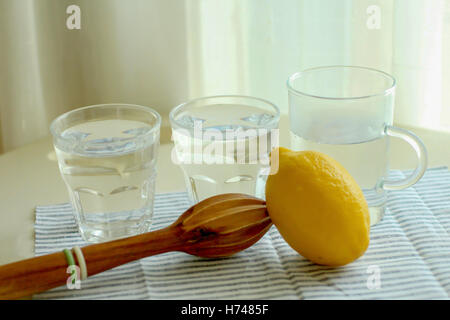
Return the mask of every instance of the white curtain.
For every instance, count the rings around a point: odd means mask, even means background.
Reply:
[[[168,111],[177,104],[194,97],[217,94],[248,94],[268,99],[279,105],[283,112],[288,113],[285,81],[290,74],[308,67],[340,64],[369,66],[389,72],[398,79],[395,119],[399,124],[445,130],[450,124],[450,0],[173,0],[0,0],[0,152],[5,152],[48,135],[48,126],[54,117],[72,108],[99,103],[124,102],[148,105],[158,110],[167,121]],[[74,4],[81,8],[81,30],[66,29],[66,7]]]

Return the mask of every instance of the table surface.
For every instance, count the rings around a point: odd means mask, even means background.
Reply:
[[[54,204],[68,202],[67,191],[59,173],[51,137],[47,137],[38,141],[7,153],[0,156],[0,202],[1,206],[0,217],[0,265],[34,256],[34,210],[36,205]],[[181,191],[185,190],[184,181],[181,169],[171,161],[172,143],[168,142],[160,144],[157,167],[158,173],[156,183],[156,193]],[[429,167],[444,166],[450,166],[450,134],[436,132],[429,130],[408,128],[421,137],[427,147],[429,156]],[[416,162],[414,153],[408,145],[398,139],[392,139],[390,157],[391,169],[403,169],[414,168]],[[280,133],[280,145],[288,146],[289,132],[282,129]],[[280,128],[288,128],[287,117],[283,116],[280,123]]]

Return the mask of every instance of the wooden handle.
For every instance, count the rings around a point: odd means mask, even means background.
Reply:
[[[221,257],[228,256],[245,249],[252,245],[264,235],[272,224],[263,200],[241,194],[221,194],[207,199],[186,210],[173,224],[164,229],[114,241],[87,246],[82,249],[87,268],[88,275],[93,275],[132,261],[153,255],[171,251],[180,251],[203,257]],[[10,264],[0,267],[0,299],[11,299],[27,296],[63,285],[69,280],[71,275],[67,273],[68,264],[63,251],[52,254],[34,258]]]
[[[184,241],[177,236],[178,231],[176,227],[170,226],[167,228],[123,239],[83,247],[82,251],[86,262],[88,275],[93,275],[129,262],[149,256],[171,251],[175,251],[183,247]],[[15,299],[28,296],[66,284],[70,275],[67,271],[68,264],[63,251],[33,258],[5,265],[0,267],[0,299]]]

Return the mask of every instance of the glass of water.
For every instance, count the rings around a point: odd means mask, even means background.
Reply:
[[[101,242],[142,233],[148,231],[152,220],[157,153],[161,119],[159,114],[150,108],[136,105],[116,104],[104,104],[85,107],[63,114],[53,121],[50,128],[54,139],[54,145],[61,173],[68,190],[80,233],[85,240],[91,242]]]
[[[378,223],[385,214],[386,190],[399,190],[413,185],[420,179],[426,170],[427,162],[426,150],[421,140],[412,133],[404,129],[393,127],[393,112],[396,81],[391,75],[374,69],[350,66],[329,66],[310,69],[293,74],[288,80],[289,105],[291,140],[291,148],[295,150],[316,150],[329,155],[341,163],[355,179],[363,191],[369,206],[371,217],[371,225]],[[387,181],[389,167],[388,158],[390,137],[402,138],[413,147],[417,154],[418,164],[414,171],[407,177],[399,181]]]
[[[172,156],[174,162],[178,163],[183,171],[189,196],[192,203],[196,203],[211,196],[224,193],[242,193],[264,198],[264,186],[270,168],[269,155],[272,148],[278,145],[278,134],[279,110],[275,105],[268,101],[254,97],[242,96],[214,96],[196,99],[175,107],[170,114],[170,118],[175,146]]]

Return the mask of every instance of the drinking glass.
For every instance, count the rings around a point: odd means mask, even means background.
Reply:
[[[264,198],[264,186],[270,166],[269,159],[270,150],[278,143],[278,135],[279,109],[273,103],[259,98],[244,96],[229,96],[216,96],[199,98],[182,104],[174,108],[170,114],[170,119],[175,147],[172,156],[174,162],[178,163],[183,171],[189,196],[192,203],[196,203],[211,196],[224,193],[242,193]]]
[[[378,223],[384,215],[386,200],[386,190],[397,190],[409,187],[416,183],[424,174],[427,164],[427,156],[425,147],[420,139],[410,131],[392,126],[396,81],[391,75],[374,69],[352,66],[331,66],[314,68],[293,74],[287,81],[291,140],[291,148],[295,150],[316,150],[329,155],[341,163],[355,179],[363,191],[369,206],[371,218],[371,225]],[[393,181],[387,179],[389,167],[388,158],[390,137],[401,138],[411,145],[416,152],[418,163],[414,171],[404,179]]]
[[[63,114],[53,121],[50,128],[54,139],[54,145],[62,178],[66,184],[80,233],[85,240],[91,242],[100,242],[133,235],[148,231],[152,220],[157,156],[161,118],[157,112],[148,107],[124,104],[105,104],[85,107]]]

